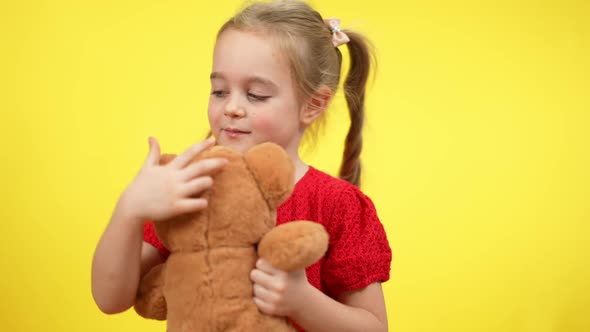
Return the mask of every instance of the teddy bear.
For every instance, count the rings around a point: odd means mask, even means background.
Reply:
[[[251,148],[243,154],[226,147],[216,146],[200,153],[192,162],[207,158],[225,158],[230,162],[213,175],[213,185],[202,195],[209,201],[206,209],[167,220],[154,222],[156,234],[170,254],[166,262],[154,267],[141,279],[134,308],[139,315],[149,319],[166,320],[168,332],[199,332],[222,331],[234,332],[265,331],[296,331],[287,318],[268,315],[259,311],[253,300],[253,286],[249,276],[258,258],[262,258],[278,269],[292,271],[305,268],[318,260],[325,254],[328,244],[328,234],[320,223],[309,221],[294,221],[276,227],[276,208],[290,196],[294,186],[294,169],[293,164],[286,152],[275,143],[262,143]],[[164,155],[159,163],[164,164],[172,160],[174,155]]]

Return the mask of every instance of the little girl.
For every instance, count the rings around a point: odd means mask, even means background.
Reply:
[[[361,131],[364,117],[365,86],[369,74],[371,54],[366,41],[360,34],[340,28],[338,19],[325,19],[306,4],[298,1],[254,2],[222,26],[217,36],[211,76],[212,89],[208,110],[211,131],[217,144],[227,146],[243,152],[257,144],[269,141],[283,146],[295,165],[296,185],[290,198],[278,208],[277,224],[298,220],[311,220],[323,224],[330,236],[329,248],[325,256],[305,270],[286,273],[260,259],[251,273],[254,302],[262,312],[273,315],[288,316],[301,331],[387,331],[387,317],[381,284],[389,279],[391,252],[386,235],[371,200],[359,190],[360,174]],[[104,313],[119,313],[133,306],[140,277],[152,267],[164,261],[169,253],[156,236],[151,221],[165,220],[177,215],[204,209],[208,202],[199,195],[212,185],[211,173],[223,167],[227,161],[222,159],[208,159],[189,165],[193,157],[216,142],[212,139],[193,145],[167,165],[159,167],[160,150],[156,139],[149,138],[150,149],[147,159],[137,175],[120,197],[111,219],[97,246],[92,265],[92,292],[97,305]],[[351,120],[339,180],[306,164],[299,158],[298,149],[306,129],[320,122],[339,84],[342,58],[339,46],[347,45],[350,56],[350,68],[343,86]]]

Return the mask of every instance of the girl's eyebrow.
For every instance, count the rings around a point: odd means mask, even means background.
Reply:
[[[258,83],[260,84],[269,86],[269,87],[274,89],[278,89],[278,85],[276,84],[272,81],[268,79],[258,76],[252,76],[246,79],[247,84],[248,83]],[[225,78],[223,74],[218,72],[213,72],[209,75],[211,80],[216,79],[220,79],[224,80]]]
[[[211,80],[216,79],[224,79],[223,75],[220,73],[216,72],[212,72],[210,75],[210,78]]]
[[[247,78],[248,83],[258,83],[264,85],[266,85],[273,89],[278,89],[278,86],[272,81],[268,79],[263,78],[258,76],[253,76],[248,79]]]

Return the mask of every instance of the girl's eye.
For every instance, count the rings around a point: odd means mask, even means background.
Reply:
[[[227,93],[224,91],[218,90],[214,90],[216,91],[212,91],[211,95],[213,95],[217,97],[222,97],[226,95]]]
[[[271,97],[269,96],[263,96],[251,93],[248,93],[248,97],[257,101],[264,101]]]

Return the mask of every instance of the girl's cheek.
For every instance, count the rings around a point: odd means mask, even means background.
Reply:
[[[210,127],[213,131],[219,124],[219,115],[211,108],[209,108],[208,111],[208,118]]]
[[[254,111],[250,114],[252,126],[258,129],[259,130],[265,130],[263,131],[271,130],[275,127],[274,126],[270,117],[264,115]]]

